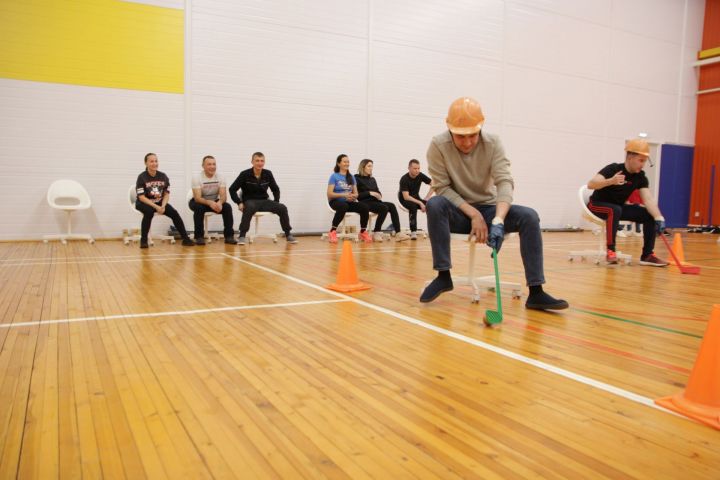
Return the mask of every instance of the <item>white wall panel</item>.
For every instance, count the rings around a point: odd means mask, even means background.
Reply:
[[[612,85],[609,90],[609,111],[607,119],[607,135],[611,137],[628,138],[635,136],[640,132],[647,132],[653,141],[674,141],[677,110],[677,97],[672,95],[653,92],[641,89]]]
[[[520,5],[524,5],[529,7],[583,20],[589,22],[608,26],[611,24],[612,0],[584,0],[580,1],[576,0],[515,0],[506,2],[509,6]]]
[[[373,110],[377,112],[391,112],[436,117],[445,110],[451,101],[470,92],[481,102],[486,116],[498,119],[502,116],[502,96],[497,94],[502,90],[502,70],[500,64],[487,60],[450,54],[445,54],[421,49],[377,42],[373,50],[373,62],[371,84],[373,99]],[[433,65],[433,69],[428,69],[426,65]]]
[[[508,125],[529,127],[552,131],[572,132],[597,135],[603,132],[605,113],[606,83],[532,69],[508,66],[505,82],[506,121]]]
[[[606,80],[610,50],[609,46],[611,33],[610,28],[593,23],[559,15],[528,7],[509,5],[507,9],[505,36],[507,62],[527,66],[535,67],[551,71],[595,79]]]
[[[684,43],[687,46],[696,50],[701,50],[703,29],[705,4],[705,0],[687,0],[687,13]]]
[[[577,200],[577,191],[580,185],[587,182],[600,168],[614,160],[603,157],[603,137],[543,131],[518,127],[506,127],[503,143],[507,154],[512,163],[512,170],[515,182],[514,202],[536,209],[540,215],[542,225],[555,226],[578,225],[580,214],[580,206]]]
[[[697,114],[697,99],[695,95],[681,97],[680,106],[680,111],[678,117],[678,135],[673,141],[684,144],[693,145],[695,141],[695,130]]]
[[[619,30],[678,44],[682,43],[682,27],[684,16],[685,0],[615,0],[612,6],[612,25]]]
[[[368,19],[368,0],[242,0],[191,0],[193,16],[207,15],[215,18],[216,24],[227,23],[234,24],[238,21],[281,26],[294,30],[306,30],[336,33],[349,36],[367,37]]]
[[[188,178],[198,170],[202,155],[213,154],[228,182],[249,165],[251,152],[261,150],[278,179],[296,231],[326,231],[331,217],[325,198],[326,182],[339,152],[351,156],[353,170],[364,156],[376,161],[376,176],[386,198],[395,198],[398,178],[407,171],[407,160],[418,157],[426,171],[425,151],[432,136],[442,131],[449,101],[465,94],[480,99],[487,118],[485,129],[500,134],[513,163],[518,201],[538,209],[545,227],[579,223],[579,212],[573,209],[576,187],[604,165],[619,158],[624,139],[646,130],[654,140],[693,143],[697,71],[689,66],[700,47],[704,0],[514,0],[462,0],[458,2],[394,0],[247,0],[192,0],[189,13],[187,94],[179,95],[0,80],[0,163],[5,173],[0,180],[0,199],[6,206],[29,198],[28,209],[5,208],[0,215],[0,239],[34,238],[63,228],[63,217],[45,205],[45,192],[52,179],[73,177],[86,185],[94,201],[93,210],[78,214],[76,227],[102,237],[118,236],[123,228],[139,225],[139,218],[124,201],[126,190],[142,169],[142,156],[148,151],[156,151],[174,186],[172,200],[191,229],[192,218],[184,205]],[[147,0],[152,3],[181,8],[186,3],[175,0]],[[263,222],[263,231],[278,231],[277,220]],[[156,230],[166,228],[169,220],[157,219]],[[212,218],[212,228],[220,228],[220,218]]]
[[[193,94],[226,97],[241,97],[271,101],[331,105],[338,107],[364,108],[367,77],[367,41],[361,38],[296,29],[256,22],[219,22],[215,16],[194,15],[193,20],[196,37],[193,46]]]
[[[457,0],[450,4],[441,0],[428,0],[420,2],[409,0],[395,0],[393,1],[373,1],[372,6],[372,35],[375,40],[404,45],[413,46],[434,51],[460,53],[468,57],[482,57],[497,61],[502,59],[503,39],[503,16],[504,2],[497,0]]]
[[[51,209],[46,202],[47,187],[56,179],[69,178],[81,182],[90,194],[93,204],[91,211],[79,212],[74,222],[74,230],[88,232],[99,237],[120,236],[123,228],[139,226],[139,215],[132,212],[126,199],[129,185],[134,184],[138,174],[143,170],[143,156],[149,151],[157,152],[160,159],[160,169],[169,175],[174,187],[184,188],[184,169],[182,145],[182,97],[178,95],[5,80],[0,79],[0,103],[3,113],[0,117],[0,163],[4,167],[0,182],[0,202],[7,206],[27,201],[27,210],[6,209],[0,218],[0,239],[36,238],[65,229],[65,214]]]
[[[679,84],[678,70],[681,54],[681,49],[679,45],[624,32],[615,32],[612,39],[610,70],[610,81],[621,85],[632,86],[652,91],[675,94],[678,90]]]

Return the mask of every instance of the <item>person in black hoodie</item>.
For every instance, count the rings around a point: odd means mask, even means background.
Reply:
[[[377,214],[373,235],[373,241],[383,242],[382,226],[388,213],[390,213],[394,234],[395,241],[402,241],[410,239],[409,235],[400,231],[400,222],[396,206],[392,202],[383,202],[376,180],[372,175],[373,167],[373,161],[370,159],[363,159],[360,163],[358,169],[358,174],[355,175],[358,193],[358,201],[365,203],[368,207],[369,211]]]
[[[287,207],[279,202],[280,196],[280,190],[271,171],[264,168],[265,162],[265,155],[260,152],[254,152],[251,158],[252,168],[242,171],[232,184],[229,189],[232,200],[237,204],[242,216],[239,228],[239,234],[238,243],[243,246],[246,242],[246,235],[254,214],[258,212],[270,212],[279,216],[281,227],[285,234],[287,243],[297,243],[296,239],[291,233],[291,227]],[[269,187],[273,194],[273,200],[270,200],[267,191]],[[241,196],[237,195],[238,190],[242,191]]]

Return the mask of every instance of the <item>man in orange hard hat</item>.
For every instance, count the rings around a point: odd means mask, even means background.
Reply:
[[[544,279],[542,240],[538,215],[532,208],[512,204],[514,185],[509,162],[498,136],[481,131],[484,117],[478,101],[464,96],[451,104],[446,121],[448,130],[432,139],[427,152],[429,171],[436,196],[429,200],[426,207],[428,230],[430,236],[434,268],[439,274],[426,288],[420,298],[420,302],[430,302],[442,293],[454,289],[450,273],[450,233],[467,233],[479,243],[486,243],[499,252],[506,232],[520,232],[520,250],[529,291],[526,308],[542,310],[558,310],[568,308],[568,302],[553,297],[543,290]]]
[[[643,225],[643,245],[640,261],[641,265],[662,267],[668,265],[667,261],[660,259],[654,254],[655,234],[662,233],[665,227],[665,220],[650,192],[648,180],[643,169],[650,156],[650,150],[647,141],[640,139],[634,139],[627,142],[625,148],[626,155],[624,163],[611,163],[599,171],[587,184],[588,188],[595,190],[589,200],[588,207],[595,215],[606,220],[607,250],[606,259],[608,264],[616,264],[618,260],[615,250],[616,237],[620,220],[632,221]],[[645,207],[625,203],[636,189]]]

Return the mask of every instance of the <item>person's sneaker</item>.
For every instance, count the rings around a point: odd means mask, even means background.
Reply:
[[[637,237],[643,237],[644,235],[642,231],[637,231],[637,230],[633,232],[633,235]]]
[[[204,239],[205,238],[200,237],[196,237],[195,244],[201,246],[207,245]]]
[[[410,239],[410,236],[406,233],[402,232],[398,232],[394,237],[396,242],[400,242],[405,241]]]
[[[182,245],[185,246],[195,246],[195,242],[192,239],[188,238],[183,238],[182,241]]]
[[[625,231],[626,230],[618,230],[617,235],[619,237],[626,237],[628,236]]]
[[[372,243],[373,239],[367,231],[366,229],[365,231],[361,231],[358,235],[359,240],[364,242],[367,243]]]
[[[417,240],[417,233],[415,232],[411,232],[409,238],[414,241],[415,240]]]
[[[384,237],[382,232],[376,231],[378,232],[373,232],[372,238],[374,242],[382,242],[384,241]]]
[[[147,240],[141,240],[140,243],[140,248],[143,249],[147,249],[149,245]]]
[[[420,297],[419,302],[426,303],[433,301],[441,294],[453,290],[453,285],[451,277],[443,278],[438,276],[425,288]]]
[[[246,238],[247,237],[242,236],[238,238],[237,243],[237,244],[241,245],[245,245],[247,241]]]
[[[640,265],[660,267],[664,267],[668,265],[668,262],[658,258],[653,252],[640,258]]]
[[[544,310],[557,310],[566,309],[570,306],[567,301],[560,299],[556,299],[543,291],[534,295],[530,295],[527,300],[525,305],[527,309]]]
[[[617,256],[615,251],[609,250],[607,250],[606,259],[607,263],[610,264],[617,264],[618,262]]]
[[[329,243],[337,243],[338,241],[337,233],[336,230],[331,230],[328,234],[328,239]]]
[[[226,244],[235,245],[238,243],[237,240],[236,241],[234,237],[225,237],[224,242]]]
[[[286,237],[286,242],[290,244],[294,244],[298,243],[298,241],[292,234],[288,234]]]

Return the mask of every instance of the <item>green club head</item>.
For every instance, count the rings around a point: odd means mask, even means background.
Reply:
[[[501,313],[493,310],[486,310],[484,321],[485,325],[493,325],[498,324],[502,322],[503,318]]]

